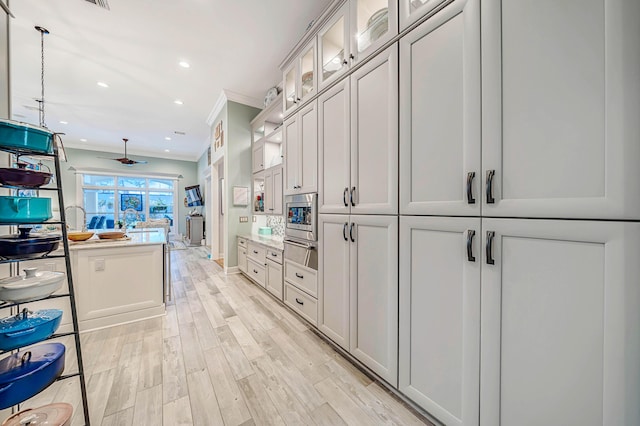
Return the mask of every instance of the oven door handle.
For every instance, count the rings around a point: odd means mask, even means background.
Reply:
[[[306,244],[295,241],[289,240],[285,240],[284,243],[287,244],[295,245],[295,246],[307,249],[313,249],[315,248],[313,244]]]

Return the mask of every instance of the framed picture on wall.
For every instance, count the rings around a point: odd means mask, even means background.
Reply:
[[[222,121],[221,121],[215,126],[214,131],[214,147],[216,151],[222,147],[224,143],[224,139],[222,127]]]
[[[233,186],[233,206],[247,206],[249,202],[249,187]]]

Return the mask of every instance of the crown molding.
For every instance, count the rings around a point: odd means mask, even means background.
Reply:
[[[227,102],[230,101],[254,107],[259,109],[263,109],[264,105],[263,101],[227,89],[223,89],[207,118],[206,122],[211,128],[214,124],[214,120],[222,110]]]

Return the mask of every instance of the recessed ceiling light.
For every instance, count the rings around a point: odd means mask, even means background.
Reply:
[[[69,123],[66,121],[60,121],[59,123],[65,125]]]
[[[184,61],[180,61],[179,64],[181,67],[186,68],[190,68],[190,64],[188,62]]]
[[[110,86],[107,83],[103,82],[99,82],[101,81],[97,82],[97,85],[104,88],[108,88]]]
[[[169,149],[165,149],[164,152],[168,152],[167,153],[171,151]]]
[[[171,139],[171,137],[165,137],[165,140],[170,141]]]
[[[83,142],[87,142],[87,139],[83,138],[81,138],[80,141]]]
[[[173,102],[178,105],[183,105],[183,101],[182,101],[178,99],[177,99]]]

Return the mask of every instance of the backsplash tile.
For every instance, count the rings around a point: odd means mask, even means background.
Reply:
[[[284,231],[285,225],[283,216],[272,216],[266,215],[266,222],[267,226],[272,228],[272,235],[284,237]]]

